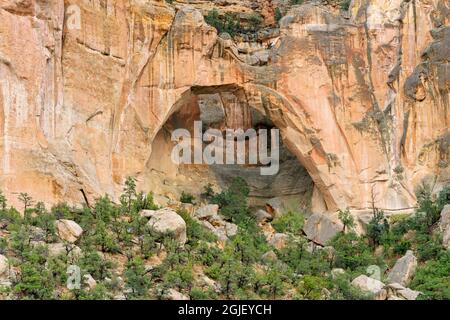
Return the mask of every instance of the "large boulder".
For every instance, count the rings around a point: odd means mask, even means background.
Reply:
[[[309,217],[305,224],[303,229],[308,239],[317,243],[323,246],[339,232],[343,230],[343,224],[337,221],[334,221],[325,215],[324,214],[316,213]]]
[[[450,204],[446,205],[445,205],[441,212],[439,223],[439,228],[440,226],[441,231],[443,231],[450,226]]]
[[[97,281],[89,274],[85,274],[83,277],[83,283],[87,288],[89,290],[94,290],[97,285]]]
[[[443,245],[446,249],[450,249],[450,226],[448,226],[445,230],[443,236]]]
[[[443,245],[446,249],[450,249],[450,205],[446,205],[441,212],[441,217],[439,223],[439,227],[443,234]]]
[[[388,283],[398,283],[404,286],[407,286],[414,275],[417,265],[417,259],[411,250],[408,250],[402,258],[398,259],[393,268],[388,275]]]
[[[220,293],[221,289],[221,285],[212,279],[203,274],[200,274],[198,277],[198,283],[200,286],[201,287],[207,290],[209,289],[213,289],[216,293]]]
[[[9,265],[8,260],[4,255],[0,255],[0,278],[8,273]]]
[[[369,277],[365,275],[360,275],[351,282],[352,286],[353,286],[359,289],[364,292],[373,294],[377,294],[379,292],[384,288],[384,284],[380,281],[376,279]]]
[[[219,206],[215,204],[209,204],[199,208],[195,211],[194,216],[200,219],[207,219],[212,218],[212,217],[217,215],[218,214]]]
[[[66,241],[72,243],[76,242],[82,234],[83,233],[83,229],[75,222],[71,220],[60,219],[62,220],[56,220],[56,227],[58,234],[59,238],[64,241]]]
[[[168,300],[191,300],[187,296],[174,289],[169,289],[165,295],[164,298]]]
[[[149,228],[159,234],[172,234],[175,240],[182,245],[186,243],[187,239],[186,230],[186,224],[182,217],[178,215],[175,211],[167,208],[162,209],[158,210],[151,213],[150,218],[147,224]]]
[[[387,285],[384,289],[386,290],[388,300],[391,300],[391,298],[403,300],[416,300],[417,298],[421,293],[422,292],[412,290],[408,288],[406,288],[400,284],[398,283],[392,283]]]

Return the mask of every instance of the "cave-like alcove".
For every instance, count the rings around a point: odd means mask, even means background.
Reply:
[[[179,102],[177,107],[156,135],[152,147],[152,154],[147,164],[146,185],[156,192],[162,194],[169,194],[177,198],[182,191],[188,192],[198,197],[208,183],[212,183],[217,192],[228,185],[236,177],[243,177],[249,185],[250,189],[249,206],[254,207],[264,207],[267,200],[275,197],[282,198],[289,208],[296,210],[309,211],[311,207],[311,201],[314,184],[310,176],[306,170],[284,144],[281,137],[279,145],[279,172],[274,175],[261,175],[260,169],[263,164],[248,164],[248,154],[245,164],[186,164],[176,165],[171,158],[171,152],[176,143],[170,139],[173,131],[180,128],[187,129],[191,133],[192,141],[194,136],[194,121],[202,121],[204,133],[209,128],[217,129],[225,135],[225,129],[241,129],[246,130],[252,128],[256,130],[267,129],[269,133],[268,138],[268,146],[270,146],[270,129],[275,127],[269,118],[247,102],[245,95],[240,89],[226,90],[210,90],[205,93],[192,94],[186,99]],[[247,138],[246,145],[247,153],[249,143]],[[203,142],[203,148],[209,143]]]

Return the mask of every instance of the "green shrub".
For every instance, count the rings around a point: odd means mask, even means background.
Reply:
[[[344,232],[347,230],[351,230],[354,226],[355,225],[353,216],[348,209],[344,211],[340,210],[339,209],[338,217],[344,226],[343,231]]]
[[[186,203],[193,204],[195,199],[195,198],[192,194],[182,191],[182,193],[180,197],[180,202],[182,203]]]
[[[275,19],[277,23],[282,19],[283,15],[280,9],[280,8],[277,7],[275,10]]]
[[[390,227],[388,222],[384,215],[383,211],[375,209],[373,213],[374,215],[367,227],[367,236],[370,242],[374,247],[379,245],[383,239],[389,232]]]
[[[364,239],[358,236],[353,232],[351,232],[346,234],[340,233],[334,237],[330,243],[336,251],[335,263],[335,267],[347,269],[354,270],[361,267],[366,268],[367,266],[377,264],[377,260],[374,256],[368,245],[365,243]]]
[[[411,289],[417,290],[423,293],[423,295],[419,295],[419,299],[427,299],[450,300],[450,251],[448,250],[440,256],[438,260],[432,260],[427,262],[422,266],[418,266],[415,276],[410,285]]]
[[[147,297],[148,291],[150,288],[151,283],[150,279],[146,273],[143,260],[139,258],[135,258],[127,262],[126,267],[124,273],[125,279],[125,284],[128,289],[130,289],[130,294],[129,292],[128,297],[132,299],[143,298]]]
[[[340,4],[340,8],[345,11],[348,11],[350,7],[351,3],[351,0],[342,0]]]
[[[212,203],[218,204],[220,208],[222,214],[226,217],[233,219],[233,222],[246,224],[250,223],[251,217],[248,210],[247,205],[247,198],[250,192],[248,185],[244,179],[237,177],[232,182],[228,189],[220,193],[215,195],[212,200]]]
[[[197,288],[195,287],[193,288],[192,288],[189,295],[192,301],[193,300],[211,300],[216,298],[216,295],[214,291],[212,290],[206,290],[201,288]]]
[[[290,267],[292,271],[298,274],[306,274],[318,276],[330,271],[330,262],[325,251],[318,250],[312,253],[308,252],[305,248],[306,243],[307,243],[305,239],[301,238],[290,237],[286,246],[286,247],[278,251],[278,255],[280,260]]]
[[[20,278],[14,288],[15,293],[24,298],[39,299],[50,299],[54,298],[54,294],[55,284],[52,276],[49,270],[45,266],[46,261],[44,249],[40,247],[35,249],[25,251],[23,254],[25,261],[21,266]]]
[[[331,281],[331,299],[336,300],[368,300],[373,298],[371,294],[365,293],[351,285],[351,274],[343,274],[339,275]]]
[[[301,213],[289,212],[273,220],[272,225],[275,230],[280,233],[290,233],[300,235],[304,224],[304,217]]]
[[[326,279],[321,277],[308,275],[305,275],[301,280],[297,290],[301,298],[301,299],[312,300],[318,300],[323,298],[323,289],[327,287],[328,283]]]
[[[250,31],[255,32],[260,27],[263,22],[263,21],[262,17],[258,14],[254,13],[255,14],[251,14],[248,18],[249,25],[250,27]]]
[[[158,207],[154,202],[154,197],[152,192],[145,194],[143,192],[139,192],[141,193],[136,194],[136,198],[134,199],[132,204],[133,210],[134,212],[138,212],[142,210],[155,210],[159,209],[159,205]]]
[[[208,200],[210,200],[214,197],[215,193],[213,189],[213,185],[210,183],[208,183],[204,188],[203,190],[202,197]]]

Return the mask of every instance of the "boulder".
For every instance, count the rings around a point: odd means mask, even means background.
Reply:
[[[409,289],[410,288],[405,288],[405,289],[397,291],[397,295],[402,297],[406,299],[407,300],[416,300],[417,298],[421,293],[421,292]]]
[[[442,231],[446,230],[450,225],[450,204],[446,204],[442,210],[440,215],[439,226],[441,230]]]
[[[238,232],[238,227],[237,225],[232,223],[226,222],[225,226],[225,230],[227,237],[231,237],[236,235]]]
[[[205,220],[200,222],[202,223],[202,225],[214,234],[215,234],[220,242],[225,242],[229,239],[228,238],[226,234],[225,228],[221,227],[215,227],[209,222]]]
[[[166,294],[165,297],[167,300],[190,300],[189,297],[186,296],[178,291],[174,289],[169,289]]]
[[[266,211],[273,217],[277,217],[282,216],[285,212],[285,208],[283,204],[283,200],[281,198],[275,197],[276,198],[269,199],[266,203]]]
[[[0,277],[3,276],[4,276],[8,273],[9,267],[8,259],[4,255],[0,255]]]
[[[217,214],[212,216],[207,219],[213,226],[218,227],[224,227],[226,225],[226,221],[219,215]]]
[[[450,204],[445,206],[441,212],[441,217],[439,223],[439,227],[443,234],[443,245],[446,249],[450,249]]]
[[[422,292],[412,290],[408,288],[406,288],[400,284],[398,283],[392,283],[387,285],[386,285],[385,289],[387,292],[388,300],[393,297],[397,299],[404,300],[416,300],[417,298],[421,293]]]
[[[157,210],[141,210],[139,213],[139,214],[141,217],[150,218],[154,215]]]
[[[172,234],[175,240],[182,245],[186,243],[187,239],[186,228],[186,224],[182,217],[178,215],[175,211],[167,208],[163,208],[154,212],[154,213],[150,215],[150,219],[147,224],[150,229],[159,234]]]
[[[94,289],[97,285],[97,281],[89,274],[85,274],[83,277],[83,282],[87,287],[90,290]]]
[[[343,230],[343,226],[342,223],[332,220],[324,214],[316,213],[309,217],[305,224],[303,229],[308,239],[317,243],[321,245],[324,245],[330,240],[339,232]]]
[[[75,222],[71,220],[60,219],[62,220],[56,220],[56,227],[58,235],[61,240],[66,241],[72,243],[76,242],[82,234],[83,233],[83,229]]]
[[[273,237],[268,243],[277,249],[280,250],[286,247],[289,236],[287,234],[279,233],[275,233]]]
[[[218,214],[219,206],[215,204],[209,204],[199,208],[195,211],[194,216],[200,219],[208,219]]]
[[[259,209],[255,214],[254,212],[254,216],[256,220],[258,223],[262,223],[270,221],[273,219],[272,215],[270,215],[267,211]]]
[[[198,281],[200,286],[206,288],[212,288],[215,292],[219,293],[221,290],[221,285],[212,279],[207,276],[203,274],[202,273],[199,277]]]
[[[443,237],[443,245],[446,249],[450,249],[450,226],[448,226],[444,232]]]
[[[377,300],[387,300],[388,296],[388,293],[386,289],[383,289],[379,291],[375,294],[374,299]]]
[[[351,282],[352,286],[353,286],[359,289],[364,292],[373,294],[377,294],[378,292],[384,288],[384,284],[380,281],[373,278],[371,278],[365,275],[360,275]]]
[[[388,283],[398,283],[404,286],[407,286],[414,275],[417,265],[417,259],[411,250],[408,250],[402,258],[398,259],[393,268],[388,275]]]

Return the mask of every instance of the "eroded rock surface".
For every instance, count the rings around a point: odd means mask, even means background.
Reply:
[[[27,192],[35,199],[54,204],[62,200],[78,203],[106,194],[117,200],[126,176],[136,176],[143,190],[162,185],[169,175],[158,176],[158,169],[151,159],[152,155],[176,176],[181,170],[163,159],[164,146],[152,144],[170,116],[177,111],[198,104],[198,95],[221,95],[224,110],[252,108],[260,112],[279,128],[285,144],[311,177],[322,209],[333,211],[339,208],[368,209],[374,199],[378,208],[398,211],[415,205],[414,188],[423,181],[436,181],[436,189],[449,182],[449,84],[448,74],[449,23],[448,4],[445,0],[391,1],[383,0],[353,1],[348,16],[326,7],[309,3],[299,6],[282,5],[284,15],[277,32],[265,31],[258,35],[268,46],[245,45],[232,39],[219,38],[215,29],[205,23],[203,15],[215,5],[209,1],[177,1],[176,7],[163,1],[70,1],[79,11],[68,11],[70,2],[59,0],[48,2],[34,1],[3,1],[0,6],[0,187],[14,204],[17,192]],[[271,0],[227,3],[227,8],[249,14],[255,9],[261,14],[267,26],[274,26],[274,7]],[[220,106],[206,117],[211,123],[224,115]],[[184,182],[198,187],[199,180],[186,178]],[[227,119],[228,124],[236,123],[237,118]],[[65,17],[79,18],[79,24]]]
[[[380,281],[376,279],[369,277],[365,275],[361,275],[359,276],[353,280],[351,284],[355,287],[360,289],[361,291],[372,294],[376,294],[381,291],[384,287],[384,284]]]
[[[316,243],[321,245],[325,245],[330,240],[339,232],[343,231],[343,225],[338,221],[330,219],[327,215],[316,213],[308,218],[303,229],[308,239]]]
[[[397,283],[404,286],[408,285],[410,281],[414,275],[417,267],[417,259],[411,250],[408,250],[402,258],[398,259],[393,268],[389,273],[388,278],[389,283]]]

